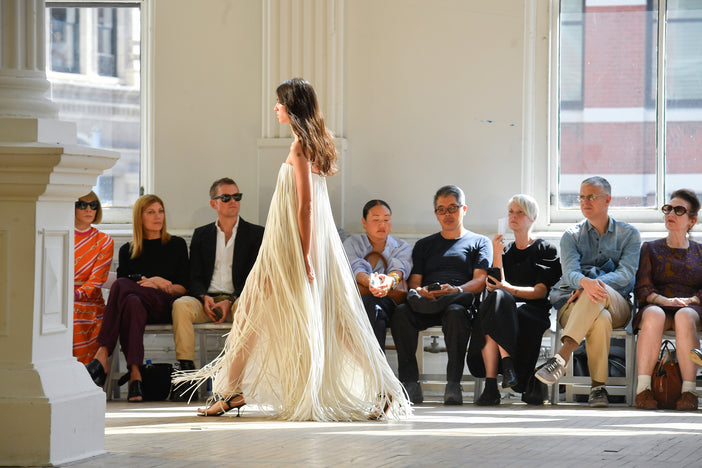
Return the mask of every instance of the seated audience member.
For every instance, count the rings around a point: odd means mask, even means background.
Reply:
[[[412,249],[405,241],[390,236],[392,223],[391,218],[392,213],[388,204],[382,200],[371,200],[363,206],[362,224],[366,234],[352,235],[344,241],[344,247],[359,288],[368,317],[380,346],[384,351],[386,338],[386,327],[390,325],[390,321],[397,304],[405,301],[406,288],[397,289],[403,280],[408,277],[412,265],[411,261]],[[373,273],[377,274],[378,284],[372,284],[370,280]]]
[[[552,289],[550,295],[551,304],[558,310],[558,321],[563,329],[562,348],[534,375],[545,384],[554,384],[564,375],[565,365],[581,341],[586,338],[587,359],[591,380],[591,389],[588,400],[590,407],[607,407],[609,403],[605,385],[608,378],[608,361],[611,331],[626,325],[630,319],[632,306],[629,300],[634,284],[641,242],[638,230],[629,224],[611,218],[608,214],[608,208],[611,201],[611,187],[608,181],[601,177],[591,177],[582,182],[579,195],[581,212],[587,218],[564,232],[560,242],[562,278]]]
[[[173,305],[172,312],[176,357],[179,361],[181,370],[195,370],[194,361],[195,336],[193,324],[210,322],[219,323],[232,321],[237,299],[243,288],[247,277],[256,260],[263,236],[263,227],[246,222],[239,215],[242,196],[236,183],[231,178],[222,178],[214,182],[210,188],[210,206],[217,212],[217,221],[194,229],[190,247],[190,284],[189,295],[178,298]]]
[[[702,315],[700,300],[702,296],[702,245],[690,239],[687,235],[697,221],[700,203],[693,190],[681,189],[672,193],[669,203],[662,207],[668,234],[666,238],[642,244],[639,267],[636,277],[635,295],[639,304],[639,310],[632,323],[633,329],[638,330],[637,353],[638,380],[635,401],[638,409],[657,409],[658,405],[651,391],[651,376],[659,355],[664,330],[675,330],[676,350],[683,382],[681,396],[675,405],[678,410],[697,410],[698,398],[695,392],[697,367],[690,354],[700,345],[698,333]]]
[[[92,191],[86,195],[81,197],[75,203],[74,302],[73,339],[73,355],[84,364],[89,363],[93,358],[98,347],[97,338],[102,322],[105,305],[102,293],[102,285],[107,279],[113,256],[114,243],[111,237],[105,233],[101,232],[90,225],[100,223],[102,216],[101,204],[96,194]]]
[[[444,394],[444,405],[462,405],[462,390],[460,386],[471,325],[471,314],[475,298],[485,287],[486,271],[492,257],[492,245],[488,238],[474,233],[464,228],[463,219],[467,210],[463,191],[456,186],[448,185],[439,189],[434,196],[434,210],[442,231],[417,241],[412,253],[413,267],[408,281],[409,291],[406,302],[397,307],[391,321],[392,336],[397,349],[399,377],[414,404],[423,403],[422,389],[418,381],[419,373],[415,354],[418,341],[418,331],[441,324],[448,354],[447,373],[447,383]]]
[[[532,378],[541,347],[542,335],[550,326],[550,304],[547,298],[549,290],[560,278],[561,268],[556,247],[547,241],[532,237],[531,228],[538,214],[538,203],[529,195],[515,195],[508,202],[508,222],[516,239],[505,247],[502,235],[498,234],[493,239],[493,267],[500,268],[502,281],[489,275],[485,284],[489,293],[480,305],[478,313],[474,320],[467,360],[471,374],[477,377],[487,377],[484,391],[476,401],[476,405],[484,406],[499,405],[501,396],[496,381],[498,370],[502,369],[502,388],[512,388],[519,392],[525,391],[528,379]]]
[[[174,299],[186,293],[188,274],[188,256],[186,242],[180,237],[172,236],[167,232],[164,203],[157,195],[145,195],[136,200],[133,210],[133,240],[120,248],[117,278],[111,288],[98,341],[99,346],[94,359],[86,366],[96,385],[101,386],[105,382],[108,357],[113,351],[118,339],[125,355],[129,376],[128,401],[141,401],[143,397],[143,387],[139,365],[143,364],[144,354],[143,337],[146,324],[171,322],[171,307]]]

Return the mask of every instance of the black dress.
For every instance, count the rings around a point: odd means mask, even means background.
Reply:
[[[550,325],[550,311],[551,305],[548,300],[548,291],[545,298],[517,303],[514,297],[501,288],[490,293],[481,304],[473,325],[467,360],[471,374],[477,377],[485,377],[486,373],[481,351],[485,344],[485,334],[490,335],[495,342],[508,352],[513,359],[514,367],[520,382],[514,389],[519,392],[523,391],[529,376],[533,373],[539,354],[543,334]],[[507,245],[502,257],[504,272],[507,281],[514,286],[532,287],[542,282],[549,290],[561,277],[561,267],[556,247],[548,241],[537,239],[523,251],[517,248],[513,242]]]

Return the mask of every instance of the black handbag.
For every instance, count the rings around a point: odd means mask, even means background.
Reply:
[[[143,396],[143,401],[162,401],[168,399],[171,389],[171,377],[173,372],[173,368],[172,364],[166,363],[148,363],[144,365],[140,365],[140,371],[142,376]],[[130,372],[126,372],[120,379],[118,383],[120,386],[129,381]]]
[[[548,398],[548,389],[546,384],[537,379],[533,373],[529,377],[522,395],[521,400],[526,403],[532,405],[543,405],[545,400]],[[536,367],[535,372],[543,366]]]

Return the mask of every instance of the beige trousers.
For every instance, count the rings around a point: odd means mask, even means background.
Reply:
[[[611,332],[613,328],[620,328],[626,326],[631,316],[631,306],[617,291],[606,285],[609,298],[603,303],[595,303],[584,293],[574,302],[564,305],[558,312],[558,321],[563,330],[563,339],[567,336],[579,343],[586,338],[588,366],[592,381],[606,382],[608,377],[608,360]]]
[[[204,312],[204,306],[197,298],[189,296],[182,296],[173,302],[172,311],[172,315],[176,356],[176,360],[187,360],[194,361],[195,339],[195,334],[193,324],[211,322],[210,317]],[[232,323],[238,301],[235,301],[231,308],[230,313],[225,320]]]

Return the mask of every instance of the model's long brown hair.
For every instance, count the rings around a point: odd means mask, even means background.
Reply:
[[[137,258],[142,254],[144,237],[142,215],[147,208],[154,203],[159,203],[163,208],[165,214],[165,205],[159,196],[152,194],[147,194],[138,198],[133,207],[133,239],[130,243],[131,258]],[[171,237],[166,228],[166,219],[164,215],[164,219],[161,231],[161,243],[165,244],[169,242]]]
[[[336,164],[337,155],[333,140],[333,134],[326,128],[323,116],[319,108],[315,91],[309,82],[300,78],[293,78],[284,82],[277,88],[276,92],[279,103],[285,106],[291,124],[292,130],[298,138],[305,153],[309,153],[309,160],[323,176],[331,175],[337,171]]]

